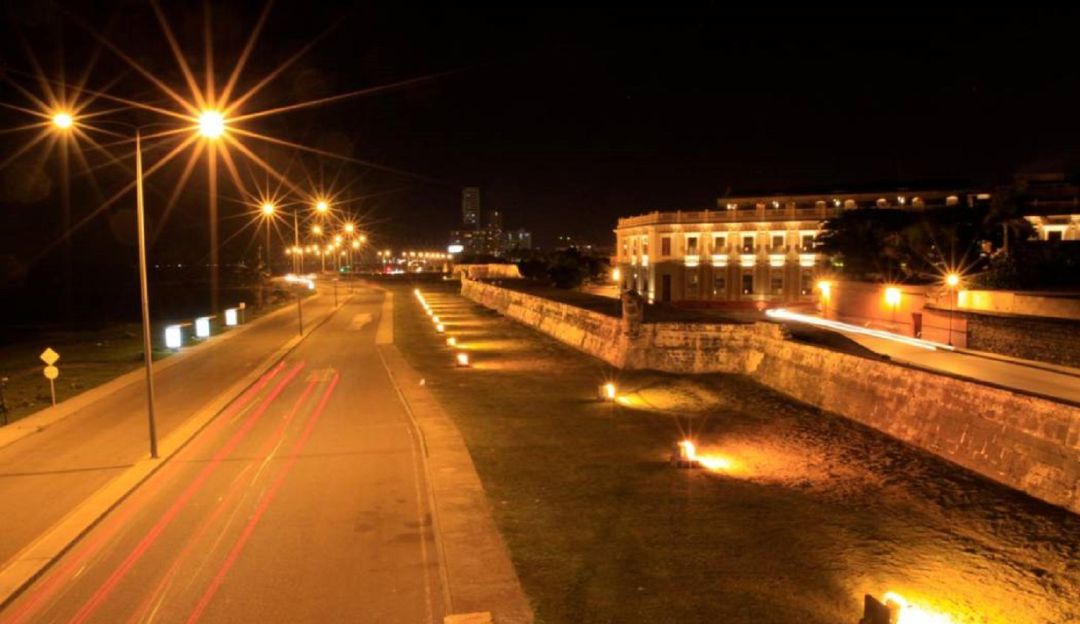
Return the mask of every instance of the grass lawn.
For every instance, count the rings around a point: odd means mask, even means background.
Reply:
[[[8,409],[7,420],[13,422],[51,405],[49,384],[42,372],[45,365],[38,357],[49,346],[61,355],[56,365],[61,371],[55,382],[57,401],[60,402],[142,366],[143,358],[141,325],[137,323],[122,323],[108,326],[97,331],[44,331],[30,338],[8,345],[0,346],[0,376],[9,378],[4,393]],[[154,361],[160,360],[173,352],[164,348],[162,328],[154,327],[152,333]],[[289,303],[285,301],[257,310],[251,306],[245,311],[249,322]],[[216,334],[226,330],[220,318],[214,320],[211,333]]]
[[[971,475],[856,424],[791,401],[736,375],[676,376],[642,371],[617,373],[598,361],[461,298],[450,283],[420,285],[447,329],[470,352],[474,365],[466,369],[452,367],[452,355],[406,287],[394,287],[396,344],[463,432],[525,590],[541,623],[857,623],[864,594],[891,590],[953,616],[953,622],[1061,623],[1080,616],[1073,597],[1080,594],[1080,518]],[[726,465],[719,471],[675,469],[667,462],[673,443],[688,433]],[[596,401],[598,384],[616,378],[626,405]]]

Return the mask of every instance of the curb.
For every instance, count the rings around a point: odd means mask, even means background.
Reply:
[[[38,411],[0,428],[0,450],[28,436],[42,431],[86,406],[145,378],[145,369],[141,365],[134,369],[76,395],[56,405]],[[188,359],[194,355],[206,352],[251,328],[291,310],[291,306],[287,305],[245,325],[232,329],[209,340],[186,348],[182,351],[153,364],[155,374],[168,369],[175,365]],[[317,294],[306,299],[307,302],[316,299],[321,295]]]
[[[141,484],[163,466],[224,410],[239,394],[254,383],[268,370],[284,358],[304,340],[331,318],[352,296],[346,295],[302,336],[295,336],[253,368],[247,375],[222,392],[209,404],[201,408],[159,443],[160,459],[143,458],[90,496],[64,517],[6,562],[0,572],[0,609],[6,606],[43,573],[55,561],[72,547],[76,541],[92,529],[103,517],[124,500]],[[262,318],[268,318],[282,311],[276,311]],[[143,371],[134,371],[141,376]]]
[[[518,579],[507,548],[494,522],[485,491],[464,440],[453,421],[423,386],[419,374],[411,368],[394,344],[379,344],[376,348],[389,379],[396,390],[420,442],[427,479],[433,526],[443,582],[444,605],[447,611],[446,622],[498,622],[506,624],[532,624],[534,615]]]

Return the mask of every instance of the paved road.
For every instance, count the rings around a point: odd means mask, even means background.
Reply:
[[[441,585],[418,441],[374,347],[382,296],[374,291],[361,291],[287,358],[267,374],[166,465],[107,516],[0,615],[0,622],[340,622],[417,623],[442,621]]]
[[[924,368],[951,373],[1010,388],[1080,403],[1080,376],[1039,368],[1018,363],[945,350],[930,350],[870,336],[840,332],[859,344],[877,353],[888,355],[892,360],[910,363]]]
[[[0,449],[0,499],[3,511],[0,515],[0,563],[5,562],[72,510],[92,493],[148,454],[148,437],[143,383],[135,383],[81,409],[42,432],[32,435]],[[263,321],[228,340],[222,345],[191,354],[185,360],[155,374],[155,390],[159,438],[164,438],[215,397],[249,373],[252,368],[296,335],[296,318],[293,314],[284,313]],[[332,306],[332,296],[321,296],[305,305],[305,322],[312,323],[328,314]]]

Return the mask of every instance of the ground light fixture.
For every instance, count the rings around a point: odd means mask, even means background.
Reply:
[[[210,337],[210,317],[200,317],[195,320],[195,331],[196,337],[204,339]]]
[[[436,315],[435,315],[431,317],[432,322],[436,324],[438,324],[441,322],[439,317]]]
[[[230,327],[238,325],[238,312],[237,308],[229,308],[224,311],[225,317],[225,324]]]
[[[452,336],[446,338],[446,345],[452,347],[456,346],[457,345],[457,341],[456,337]]]
[[[437,323],[436,325],[436,329],[437,333],[444,333],[445,329],[444,325],[441,323]]]
[[[611,382],[607,382],[599,386],[598,393],[601,400],[606,401],[615,401],[617,397],[617,388],[615,383]]]
[[[912,604],[895,592],[887,592],[880,601],[869,595],[865,595],[864,608],[864,614],[859,624],[953,624],[953,620],[949,616],[929,611],[917,605]]]
[[[182,330],[181,325],[170,325],[165,328],[164,337],[165,335],[165,348],[176,350],[180,349],[182,346]]]
[[[676,443],[671,458],[672,464],[679,468],[699,468],[700,464],[697,458],[696,451],[696,444],[687,438]]]
[[[468,354],[460,351],[456,353],[456,365],[459,367],[470,367],[470,362]]]

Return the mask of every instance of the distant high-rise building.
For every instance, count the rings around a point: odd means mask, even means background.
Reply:
[[[462,205],[463,223],[467,229],[480,229],[480,189],[477,187],[465,187],[462,193]]]
[[[487,228],[492,231],[497,233],[502,231],[503,225],[503,214],[498,210],[490,210],[488,213],[487,224]]]

